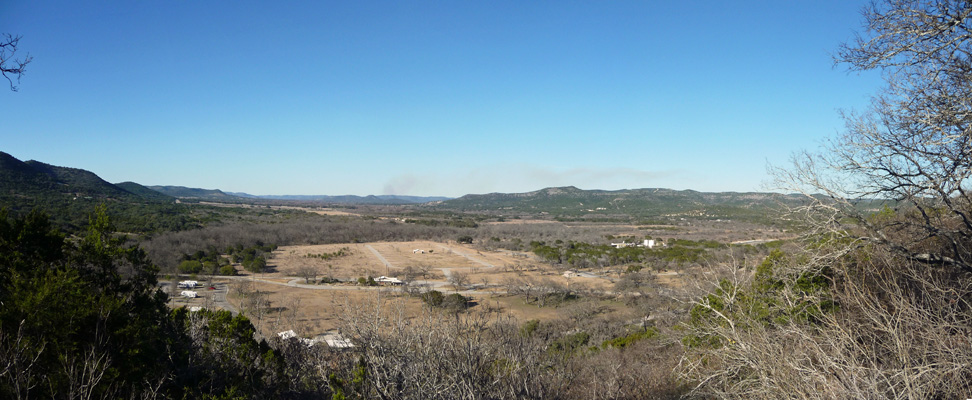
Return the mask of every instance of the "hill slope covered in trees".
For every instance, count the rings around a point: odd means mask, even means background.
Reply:
[[[503,213],[545,213],[560,218],[613,218],[626,217],[662,219],[689,217],[701,219],[734,219],[764,221],[768,215],[777,215],[781,207],[798,205],[805,201],[804,196],[769,193],[741,193],[733,192],[707,193],[694,191],[653,188],[618,190],[584,190],[570,186],[550,188],[524,193],[494,193],[478,195],[471,194],[436,204],[437,208],[461,211]]]
[[[179,230],[191,226],[186,208],[175,203],[175,199],[132,182],[127,182],[116,185],[105,181],[92,172],[81,169],[56,166],[33,160],[24,162],[4,152],[0,152],[0,208],[6,208],[14,215],[25,215],[34,208],[48,213],[56,224],[72,232],[87,224],[87,216],[91,214],[97,205],[104,203],[120,229],[131,232],[147,232],[163,230]]]

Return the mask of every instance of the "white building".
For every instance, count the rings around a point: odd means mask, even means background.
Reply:
[[[345,349],[354,347],[354,344],[348,339],[344,337],[339,333],[333,332],[323,334],[319,335],[314,339],[320,341],[324,341],[329,347],[337,349]]]
[[[376,283],[385,284],[400,285],[404,283],[400,280],[400,279],[392,277],[381,276],[375,279]]]

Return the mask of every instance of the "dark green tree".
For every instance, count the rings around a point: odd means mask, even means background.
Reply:
[[[166,296],[156,288],[156,270],[139,248],[122,246],[122,239],[115,237],[102,205],[91,218],[86,235],[78,240],[66,240],[42,214],[32,213],[23,219],[10,221],[5,212],[0,214],[0,302],[0,354],[7,355],[8,365],[0,374],[0,398],[16,398],[93,396],[98,397],[118,397],[141,391],[144,385],[152,386],[164,381],[168,364],[166,351],[168,338]]]

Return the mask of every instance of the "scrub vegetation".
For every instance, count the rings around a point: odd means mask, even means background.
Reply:
[[[109,184],[90,172],[0,156],[0,398],[414,399],[941,398],[972,398],[972,199],[968,193],[972,162],[972,137],[968,116],[972,110],[972,6],[964,2],[887,0],[865,8],[865,33],[839,50],[836,59],[853,70],[881,70],[888,84],[867,110],[845,114],[847,130],[819,152],[794,154],[792,166],[774,170],[781,194],[704,193],[658,189],[586,191],[571,187],[516,194],[473,195],[421,204],[382,203],[374,197],[367,204],[327,203],[306,199],[256,200],[196,189],[164,187],[165,193],[133,183]]]

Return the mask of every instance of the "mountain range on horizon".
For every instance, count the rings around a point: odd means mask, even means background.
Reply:
[[[44,204],[54,207],[75,207],[79,199],[89,202],[109,201],[113,204],[169,204],[204,201],[232,203],[262,203],[281,202],[311,204],[411,205],[434,210],[499,214],[547,214],[569,218],[595,218],[624,215],[641,218],[670,217],[674,216],[711,219],[728,218],[759,219],[782,204],[797,204],[803,200],[803,196],[753,192],[724,192],[714,193],[656,188],[611,190],[584,190],[572,186],[547,188],[523,193],[468,194],[460,197],[381,195],[360,196],[350,195],[254,195],[238,192],[224,192],[218,189],[203,189],[180,186],[146,186],[133,182],[109,183],[90,171],[74,168],[56,166],[33,160],[23,162],[6,153],[0,152],[0,206],[22,211]]]
[[[132,182],[125,182],[113,184],[103,180],[95,173],[77,168],[57,166],[34,160],[22,161],[5,152],[0,151],[0,170],[8,171],[12,170],[41,172],[50,177],[63,180],[67,178],[62,184],[75,184],[90,189],[101,187],[96,192],[111,193],[120,189],[124,192],[136,192],[144,195],[149,193],[145,189],[176,198],[213,200],[224,199],[255,199],[311,201],[342,203],[373,203],[377,201],[387,201],[391,203],[413,204],[461,199],[491,197],[528,198],[541,193],[550,194],[569,194],[582,192],[599,193],[621,193],[629,191],[672,192],[684,192],[707,193],[690,190],[680,190],[657,188],[623,189],[616,190],[580,189],[574,186],[554,187],[539,189],[531,192],[515,193],[494,192],[482,194],[467,194],[457,198],[444,196],[380,195],[292,195],[286,194],[256,195],[244,192],[233,192],[214,189],[191,188],[179,185],[144,185]],[[39,181],[26,183],[34,186],[42,182],[50,183],[46,178]],[[764,193],[762,192],[717,192],[722,194],[739,193]],[[7,174],[6,178],[11,178],[15,175]]]

